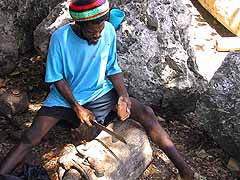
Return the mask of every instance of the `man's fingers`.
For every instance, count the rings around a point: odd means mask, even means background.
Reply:
[[[85,120],[85,122],[90,128],[92,126],[91,122],[89,120]]]
[[[123,121],[127,119],[128,117],[129,119],[130,114],[130,110],[127,103],[124,101],[122,101],[119,97],[119,100],[117,108],[117,112],[120,119],[121,120]]]
[[[95,120],[95,116],[92,114],[88,116],[89,120],[90,121],[94,121]]]
[[[126,112],[124,117],[121,118],[122,121],[123,119],[123,121],[129,118],[131,113],[130,114],[130,109],[128,108],[126,108]]]
[[[89,114],[86,119],[85,122],[90,128],[92,125],[92,123],[91,122],[95,120],[95,116],[93,114]]]
[[[126,115],[125,117],[121,117],[121,121],[124,121],[130,117],[130,114]]]
[[[85,123],[83,119],[80,119],[81,123]]]
[[[121,96],[120,96],[118,100],[118,105],[122,103],[124,98]]]

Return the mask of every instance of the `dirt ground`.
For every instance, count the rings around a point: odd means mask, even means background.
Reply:
[[[211,180],[223,179],[232,180],[236,179],[232,173],[226,168],[229,156],[224,151],[211,141],[206,134],[192,125],[183,124],[182,119],[174,119],[174,121],[160,121],[162,125],[170,135],[175,143],[177,148],[184,156],[193,169]],[[28,93],[30,98],[30,102],[29,109],[23,113],[14,117],[15,123],[8,122],[4,117],[0,117],[0,159],[4,157],[11,147],[18,142],[20,135],[26,127],[30,126],[35,115],[47,93],[48,87],[42,82],[45,64],[39,56],[30,56],[21,57],[21,60],[18,66],[21,66],[21,71],[15,71],[4,79],[8,87],[24,87]],[[43,140],[42,143],[33,149],[33,155],[30,159],[36,163],[41,163],[48,172],[52,180],[57,179],[57,164],[58,154],[65,144],[72,143],[70,131],[59,126],[55,126]],[[158,147],[153,144],[152,145],[154,152],[154,159],[150,166],[145,171],[138,180],[157,179],[161,180],[165,179],[170,180],[180,179],[177,171],[175,167]]]

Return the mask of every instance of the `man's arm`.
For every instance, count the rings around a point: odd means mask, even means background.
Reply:
[[[117,106],[117,113],[121,120],[126,120],[130,115],[131,104],[131,100],[130,99],[126,88],[124,84],[123,77],[122,73],[116,73],[118,74],[111,75],[107,78],[111,81],[119,96],[119,98]]]
[[[78,117],[81,121],[82,123],[86,123],[88,126],[92,126],[91,121],[93,121],[95,118],[94,114],[90,111],[87,109],[83,107],[76,101],[68,84],[66,81],[66,80],[63,79],[55,82],[54,81],[54,85],[55,85],[57,89],[60,93],[69,103],[71,107],[76,113]]]
[[[127,90],[124,84],[123,77],[122,73],[116,73],[118,74],[111,75],[107,78],[111,81],[119,96],[128,97],[129,97]]]

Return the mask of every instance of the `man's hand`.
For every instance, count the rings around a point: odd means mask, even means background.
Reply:
[[[76,113],[81,122],[87,124],[90,128],[92,125],[92,121],[96,120],[95,119],[95,117],[93,113],[89,110],[83,107],[78,104],[76,105],[75,105],[73,109]]]
[[[130,117],[131,101],[129,97],[126,97],[120,96],[118,100],[117,108],[117,112],[118,116],[120,119],[121,120],[123,121]]]
[[[118,103],[116,108],[117,110],[118,117],[123,121],[130,117],[131,104],[131,100],[130,99],[126,88],[124,84],[123,77],[122,73],[119,73],[112,75],[108,77],[110,81],[111,81],[119,96],[119,98]]]

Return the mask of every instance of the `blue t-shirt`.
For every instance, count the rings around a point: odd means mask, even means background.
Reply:
[[[45,79],[45,82],[50,83],[55,82],[62,79],[66,80],[75,98],[79,103],[81,105],[94,100],[102,96],[111,90],[114,87],[106,77],[122,72],[117,62],[116,49],[116,34],[114,28],[110,23],[106,21],[105,26],[97,43],[93,45],[89,45],[87,41],[82,39],[73,32],[70,23],[61,27],[52,34],[49,46]],[[54,84],[50,85],[50,92],[43,104],[45,106],[59,106],[70,107],[70,106],[66,99],[59,93]]]

